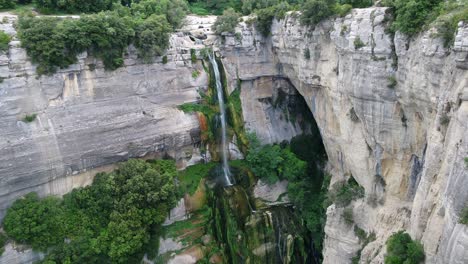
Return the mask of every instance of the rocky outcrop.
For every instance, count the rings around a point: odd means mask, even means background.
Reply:
[[[463,159],[468,156],[467,109],[468,105],[467,36],[468,26],[460,23],[455,45],[451,50],[444,48],[441,40],[434,37],[434,30],[423,33],[411,40],[400,34],[388,35],[386,29],[386,8],[354,9],[347,17],[324,22],[314,28],[300,26],[295,14],[273,23],[271,36],[264,38],[245,22],[236,29],[237,36],[227,36],[219,48],[234,85],[236,79],[247,80],[268,77],[287,78],[305,99],[319,127],[329,159],[329,168],[335,182],[352,175],[366,190],[366,197],[353,203],[353,212],[355,224],[369,233],[375,231],[377,239],[363,249],[361,259],[363,263],[382,263],[385,250],[384,243],[393,232],[404,229],[424,244],[427,263],[466,263],[468,256],[468,227],[458,224],[459,215],[468,198],[463,188],[467,186],[468,174]],[[361,247],[356,236],[343,221],[340,209],[333,206],[328,211],[324,255],[326,263],[348,263]],[[256,121],[257,131],[269,131],[269,126]]]

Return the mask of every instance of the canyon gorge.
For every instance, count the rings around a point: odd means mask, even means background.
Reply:
[[[200,149],[200,124],[196,114],[183,113],[178,106],[200,101],[200,92],[207,89],[210,77],[201,61],[191,61],[191,49],[200,54],[207,46],[212,48],[224,67],[228,94],[240,87],[242,112],[246,130],[255,132],[262,143],[280,143],[308,130],[300,125],[301,119],[288,118],[288,112],[274,107],[270,101],[281,93],[304,100],[318,127],[328,159],[324,170],[331,175],[331,184],[353,177],[365,190],[365,196],[351,203],[354,224],[367,233],[375,233],[375,240],[363,246],[353,230],[342,218],[343,209],[334,204],[328,207],[323,250],[323,263],[348,263],[360,251],[360,263],[384,263],[386,241],[395,231],[404,230],[423,244],[427,263],[468,263],[468,226],[459,223],[461,213],[468,201],[468,171],[465,159],[468,154],[468,24],[460,21],[453,47],[447,49],[431,28],[411,39],[400,33],[388,34],[387,7],[354,9],[345,17],[326,20],[315,27],[302,26],[297,16],[290,12],[284,19],[272,21],[271,36],[263,37],[245,16],[232,34],[215,35],[210,28],[217,17],[188,16],[182,29],[172,34],[165,64],[160,56],[154,63],[146,64],[138,59],[132,45],[128,48],[123,67],[113,71],[106,71],[101,61],[85,53],[79,55],[79,62],[48,76],[37,76],[35,67],[16,38],[12,40],[8,51],[0,55],[0,157],[0,220],[15,200],[30,192],[36,192],[41,196],[66,194],[76,187],[89,185],[97,172],[110,171],[116,167],[116,163],[132,158],[155,158],[168,156],[174,159],[180,169],[211,158]],[[29,263],[41,255],[28,250],[20,253],[7,244],[6,252],[0,258],[0,263]],[[14,37],[16,32],[13,26],[17,16],[2,14],[0,28]],[[234,140],[228,144],[231,159],[242,158],[241,147]],[[279,199],[268,186],[257,184],[256,192],[275,196],[271,201]],[[23,116],[37,113],[37,119],[29,123],[22,121]],[[281,182],[273,189],[283,188]],[[281,219],[288,212],[280,212]]]

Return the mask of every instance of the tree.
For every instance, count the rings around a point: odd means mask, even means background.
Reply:
[[[230,8],[224,11],[222,16],[219,16],[216,20],[213,26],[213,30],[214,30],[216,34],[220,34],[226,32],[230,33],[234,33],[235,29],[236,25],[237,26],[240,15],[236,13],[234,9]]]
[[[154,56],[161,55],[167,49],[169,41],[169,33],[171,30],[171,25],[167,21],[164,16],[160,15],[152,15],[145,20],[140,23],[136,28],[135,46],[138,48],[139,56],[148,62],[151,62]]]
[[[12,238],[19,242],[29,244],[35,249],[44,251],[49,247],[60,243],[61,241],[62,233],[61,226],[57,220],[63,212],[59,206],[60,200],[54,197],[50,197],[40,200],[36,193],[30,193],[23,198],[16,201],[13,204],[8,210],[3,223],[6,233]]]
[[[15,6],[15,2],[12,0],[0,0],[0,9],[7,9],[14,8]]]
[[[387,254],[384,260],[386,264],[419,264],[424,260],[425,256],[423,247],[419,241],[413,241],[409,235],[403,231],[399,231],[391,236],[387,241]]]
[[[303,4],[301,19],[301,23],[305,25],[315,25],[334,14],[334,0],[308,0]]]

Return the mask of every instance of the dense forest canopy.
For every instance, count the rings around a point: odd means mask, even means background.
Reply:
[[[41,263],[138,263],[145,252],[154,252],[157,246],[160,228],[170,209],[175,206],[177,194],[173,179],[177,173],[174,161],[162,160],[148,162],[140,160],[131,160],[120,165],[119,169],[111,173],[103,173],[97,174],[92,185],[87,187],[75,189],[60,199],[55,197],[39,198],[36,193],[31,193],[16,201],[9,209],[3,222],[4,228],[9,237],[18,242],[31,245],[33,249],[49,253]]]

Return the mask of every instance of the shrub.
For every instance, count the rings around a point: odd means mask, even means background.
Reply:
[[[334,11],[338,16],[343,17],[345,16],[352,10],[353,6],[349,4],[345,4],[341,5],[337,4],[335,7],[335,11]]]
[[[267,145],[261,146],[258,140],[254,134],[250,134],[249,137],[250,144],[246,159],[252,171],[255,175],[268,183],[274,183],[281,179],[293,180],[302,176],[306,170],[306,162],[299,159],[287,148],[282,149],[279,145]]]
[[[134,16],[139,17],[144,19],[153,15],[163,15],[172,26],[174,30],[175,29],[181,26],[184,19],[186,15],[189,10],[188,6],[185,0],[143,0],[136,2],[131,5],[131,11]]]
[[[400,31],[411,36],[419,32],[426,23],[434,10],[444,0],[396,0],[388,4],[393,6],[395,10],[395,21],[393,22],[392,29]]]
[[[452,46],[454,42],[456,30],[457,30],[459,21],[463,21],[468,22],[468,3],[464,6],[460,6],[458,9],[442,18],[440,20],[437,24],[437,32],[438,30],[437,36],[442,38],[444,42],[444,47],[448,48]]]
[[[7,9],[14,8],[15,6],[15,2],[12,0],[0,0],[0,9]]]
[[[280,19],[284,18],[286,12],[290,10],[290,6],[285,2],[282,2],[278,4],[267,8],[261,9],[256,12],[257,17],[256,18],[256,28],[262,35],[266,37],[270,35],[271,33],[271,26],[274,18]]]
[[[105,10],[110,10],[114,2],[118,2],[115,0],[98,0],[100,1],[92,0],[35,0],[35,2],[40,11],[45,11],[48,13],[55,11],[64,11],[70,13],[86,13],[97,12]]]
[[[335,1],[331,0],[307,0],[304,4],[302,8],[302,14],[300,20],[302,24],[307,25],[315,25],[334,14],[334,8]]]
[[[171,31],[171,27],[164,16],[160,15],[152,15],[146,19],[136,26],[135,33],[135,46],[138,50],[139,55],[144,61],[149,62],[153,61],[154,56],[160,56],[167,49],[169,42],[169,32]]]
[[[369,7],[373,5],[373,0],[338,0],[337,2],[343,5],[349,5],[356,8],[364,8]]]
[[[23,121],[27,123],[33,122],[36,119],[37,115],[38,114],[33,113],[35,114],[27,115],[23,118]]]
[[[352,207],[346,207],[343,211],[343,212],[342,216],[347,224],[350,225],[354,224],[353,209]]]
[[[9,35],[2,31],[0,31],[0,51],[4,51],[8,50],[9,46],[9,41],[10,43],[11,37]]]
[[[366,44],[361,40],[359,36],[357,36],[354,41],[354,46],[356,51],[357,50],[361,48],[366,46]]]
[[[8,240],[7,236],[6,236],[2,233],[0,233],[0,256],[2,255],[4,251],[4,247]]]
[[[195,70],[196,71],[192,71],[192,78],[197,79],[199,77],[200,73],[199,71]]]
[[[388,88],[393,89],[397,86],[398,83],[396,78],[393,74],[392,76],[388,77],[388,82],[389,82],[387,86]]]
[[[399,231],[391,236],[387,241],[387,254],[384,260],[385,264],[418,264],[422,262],[425,257],[424,250],[422,244],[418,241],[413,241],[409,235],[403,231]]]
[[[190,49],[191,61],[192,63],[196,63],[198,58],[197,59],[196,50],[194,49]]]
[[[343,207],[347,206],[354,200],[364,197],[364,188],[355,181],[351,176],[347,182],[338,182],[333,185],[329,193],[330,200],[334,202],[338,207]]]
[[[307,47],[305,50],[304,48],[304,57],[306,60],[310,60],[311,56],[309,47],[308,49]]]
[[[213,30],[216,34],[220,34],[226,32],[230,33],[234,33],[236,27],[238,23],[240,16],[238,13],[236,13],[234,9],[230,8],[223,12],[223,15],[218,17],[213,25]]]
[[[167,64],[168,62],[168,58],[166,55],[162,57],[162,62],[163,64]]]
[[[462,211],[461,214],[459,222],[462,224],[467,225],[468,225],[468,206],[465,206]]]

